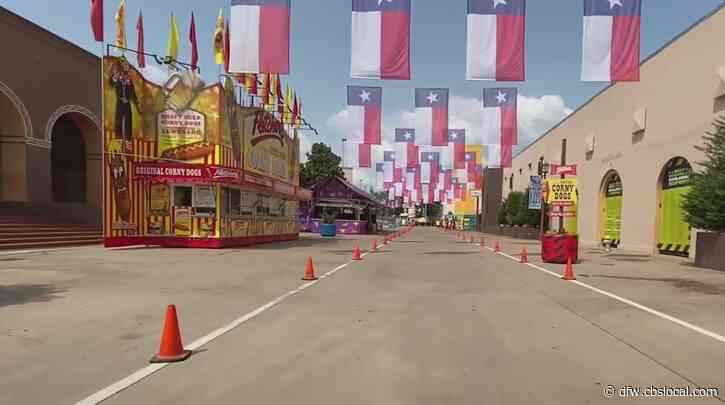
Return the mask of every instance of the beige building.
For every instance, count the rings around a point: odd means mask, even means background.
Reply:
[[[687,240],[691,232],[683,220],[679,204],[681,193],[675,188],[686,184],[688,162],[695,171],[704,156],[694,146],[702,144],[702,136],[711,129],[713,120],[725,113],[725,40],[725,9],[721,7],[694,25],[643,62],[640,83],[615,83],[595,96],[567,118],[515,156],[512,168],[504,171],[504,199],[511,190],[524,192],[532,175],[536,175],[539,159],[560,164],[562,141],[566,140],[566,163],[578,165],[579,202],[577,231],[583,245],[601,244],[602,239],[617,240],[621,248],[645,253],[674,252],[693,255]]]

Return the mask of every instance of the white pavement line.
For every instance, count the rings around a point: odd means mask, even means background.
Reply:
[[[598,293],[651,314],[674,323],[703,335],[714,339],[725,344],[725,337],[716,333],[685,321],[628,299],[598,288],[577,280],[573,280],[569,282]],[[549,274],[558,278],[562,277],[560,274],[531,263],[527,263],[528,266]],[[518,261],[518,259],[502,252],[501,255],[513,260]]]
[[[350,265],[357,262],[351,260],[322,275],[317,280],[308,282],[295,289],[288,292],[268,303],[250,312],[222,327],[204,336],[185,346],[185,349],[194,351],[208,344],[214,340],[231,331],[288,298],[314,285]],[[109,386],[76,403],[76,405],[92,405],[100,403],[106,400],[125,389],[128,388],[169,365],[171,363],[160,363],[147,366],[137,371]],[[369,252],[360,255],[363,257],[367,256]]]

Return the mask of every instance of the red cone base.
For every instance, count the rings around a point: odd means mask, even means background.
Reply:
[[[170,304],[167,308],[166,316],[159,352],[149,361],[152,363],[167,363],[184,361],[193,353],[189,350],[184,350],[181,337],[175,306]]]
[[[572,265],[572,260],[570,256],[567,260],[567,263],[565,269],[564,275],[562,278],[563,280],[570,281],[576,280],[575,276],[574,275]]]
[[[360,245],[356,245],[355,249],[353,253],[353,257],[352,260],[355,261],[360,261],[362,260],[361,253],[359,246]]]
[[[308,257],[306,272],[303,278],[301,279],[304,281],[314,281],[318,279],[315,275],[314,270],[313,262],[311,257]]]
[[[525,247],[523,247],[520,256],[520,263],[524,264],[527,263],[528,263],[528,255],[527,251]]]

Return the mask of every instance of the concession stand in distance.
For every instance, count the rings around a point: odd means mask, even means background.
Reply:
[[[384,211],[385,206],[376,200],[373,196],[339,177],[334,177],[312,186],[312,201],[300,203],[300,222],[303,231],[316,233],[320,232],[320,225],[324,213],[330,213],[336,217],[336,223],[337,233],[346,234],[365,234],[377,232],[377,220]]]
[[[104,246],[157,245],[167,247],[219,248],[295,239],[299,236],[298,217],[299,202],[311,199],[311,192],[299,187],[299,140],[295,130],[292,136],[275,116],[261,108],[241,106],[236,100],[234,84],[205,86],[200,76],[190,70],[172,74],[162,87],[149,81],[120,57],[104,57]]]

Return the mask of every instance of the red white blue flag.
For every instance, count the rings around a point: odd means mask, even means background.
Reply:
[[[360,144],[379,145],[381,142],[381,119],[382,97],[382,87],[377,87],[348,86],[347,103],[348,120],[353,124],[353,130],[348,136],[348,141],[355,144]]]
[[[438,176],[440,172],[440,152],[431,152],[425,151],[421,153],[420,159],[421,175],[421,183],[431,183],[436,184],[438,181]]]
[[[235,73],[264,73],[289,74],[290,0],[231,0],[230,59],[229,71]]]
[[[352,0],[352,41],[351,74],[352,78],[410,80],[410,36],[411,14],[411,0]]]
[[[465,161],[466,131],[463,129],[451,129],[449,132],[449,143],[448,147],[449,149],[448,154],[450,155],[452,163],[452,169],[465,169]]]
[[[512,146],[518,143],[517,104],[517,88],[489,88],[484,90],[483,97],[483,119],[484,125],[483,129],[484,141],[480,144],[499,144],[501,157],[500,162],[500,167],[511,167],[512,159]]]
[[[418,164],[418,148],[415,143],[415,130],[408,128],[396,128],[395,135],[396,167],[405,168],[416,167]]]
[[[372,145],[366,144],[359,144],[347,142],[344,145],[343,164],[345,167],[356,168],[354,167],[367,168],[372,168]]]
[[[376,163],[376,189],[381,190],[384,188],[384,164],[382,163]]]
[[[468,0],[467,31],[467,71],[466,76],[468,80],[523,81],[525,76],[524,59],[525,17],[525,0]]]
[[[582,81],[602,81],[606,82],[631,81],[639,81],[641,17],[641,0],[584,0],[583,56]]]
[[[448,146],[449,90],[440,88],[417,88],[415,91],[415,121],[416,141],[418,145]]]
[[[384,160],[383,158],[383,163],[384,183],[388,184],[389,183],[393,183],[395,178],[394,174],[395,170],[394,164],[395,160],[395,151],[384,151],[383,154]]]

